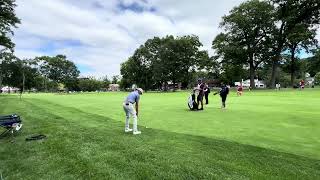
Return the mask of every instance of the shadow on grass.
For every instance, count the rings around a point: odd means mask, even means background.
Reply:
[[[249,179],[318,179],[320,175],[320,161],[299,156],[232,142],[169,132],[141,127],[143,134],[136,136],[123,133],[123,124],[109,118],[40,100],[32,99],[25,100],[17,106],[16,100],[8,99],[8,106],[6,110],[14,109],[24,117],[25,122],[24,130],[20,136],[16,137],[16,142],[12,144],[0,141],[0,171],[5,179]],[[25,136],[38,133],[47,134],[48,140],[35,142],[24,142]]]

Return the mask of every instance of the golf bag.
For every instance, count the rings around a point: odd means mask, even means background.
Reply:
[[[13,115],[0,116],[0,127],[4,128],[5,130],[0,135],[0,137],[4,136],[6,133],[11,132],[13,135],[14,131],[18,131],[20,130],[22,126],[22,122],[20,118],[21,117],[15,114],[11,114]]]
[[[188,106],[190,109],[191,110],[198,110],[198,105],[196,101],[196,95],[195,94],[191,94],[188,99]]]

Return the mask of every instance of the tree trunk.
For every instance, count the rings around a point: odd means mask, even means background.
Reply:
[[[174,80],[173,78],[173,89],[174,93],[176,90],[175,86],[176,82],[175,78]]]
[[[3,93],[1,92],[2,88],[2,84],[3,76],[1,68],[0,70],[0,93]]]
[[[168,90],[168,86],[167,82],[162,83],[164,84],[164,91],[167,92]]]
[[[23,70],[23,76],[22,89],[22,94],[24,92],[25,88],[25,74]]]
[[[25,85],[25,74],[23,70],[22,75],[22,86],[20,94],[20,101],[22,99],[22,95],[24,91],[25,87],[24,89]]]
[[[275,55],[272,61],[272,70],[270,82],[270,87],[268,87],[272,89],[275,88],[276,74],[276,70],[277,72],[278,65],[281,55],[282,50],[285,42],[284,31],[285,27],[285,23],[283,21],[279,30],[279,34],[278,35],[279,37],[277,41],[277,48],[275,50]]]
[[[268,87],[272,89],[275,88],[276,75],[277,67],[278,69],[278,64],[280,56],[280,54],[278,55],[273,59],[272,64],[272,72],[271,74],[270,87]]]
[[[48,92],[47,85],[47,80],[45,76],[44,81],[44,89],[46,93]]]
[[[252,59],[252,60],[250,60],[250,86],[252,89],[255,88],[255,84],[254,80],[255,74],[255,70],[254,66],[252,57],[250,59]]]
[[[3,76],[2,70],[2,66],[1,68],[2,65],[2,62],[0,62],[0,93],[3,93],[1,92],[2,88]]]
[[[295,76],[294,72],[295,74],[295,53],[296,45],[294,45],[290,47],[291,51],[291,65],[290,69],[291,77],[291,86],[294,87],[294,82]]]

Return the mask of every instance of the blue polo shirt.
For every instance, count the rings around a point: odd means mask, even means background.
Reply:
[[[139,92],[137,90],[132,92],[127,96],[126,101],[127,102],[134,104],[134,103],[139,102],[140,96]]]

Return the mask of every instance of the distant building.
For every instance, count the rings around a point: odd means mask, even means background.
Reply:
[[[254,79],[255,87],[256,88],[266,88],[266,86],[264,82],[264,81],[256,79]],[[243,81],[242,79],[242,86],[245,88],[249,88],[250,86],[250,79]],[[235,82],[235,86],[240,86],[241,82]]]
[[[118,84],[109,84],[109,86],[108,90],[111,91],[120,91],[120,85]]]

